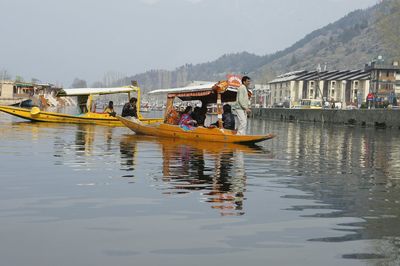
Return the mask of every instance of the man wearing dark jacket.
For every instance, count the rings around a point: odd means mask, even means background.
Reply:
[[[124,105],[123,107],[121,116],[123,117],[127,117],[129,116],[137,118],[137,110],[136,106],[137,100],[135,97],[132,97],[129,102]]]
[[[235,130],[235,118],[232,112],[231,107],[229,104],[225,104],[223,107],[223,112],[222,116],[223,128],[231,130]],[[218,122],[217,122],[211,125],[215,126],[218,126]]]

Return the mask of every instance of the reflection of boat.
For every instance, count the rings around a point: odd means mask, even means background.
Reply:
[[[253,147],[234,143],[213,143],[197,141],[191,141],[168,138],[153,138],[148,136],[134,135],[124,135],[120,142],[121,160],[121,164],[127,172],[135,169],[135,157],[140,143],[149,142],[160,145],[162,156],[162,166],[161,189],[165,195],[185,194],[197,191],[200,193],[203,202],[208,203],[212,209],[218,210],[221,215],[242,215],[245,213],[244,206],[246,187],[246,176],[244,164],[244,154],[255,154],[265,152],[258,146]],[[123,176],[126,177],[133,177],[133,173]]]
[[[235,130],[222,129],[222,102],[230,102],[235,101],[236,97],[237,89],[229,87],[229,83],[225,81],[214,84],[210,84],[199,86],[154,91],[153,93],[167,93],[168,102],[166,112],[164,119],[165,123],[146,125],[137,120],[130,120],[117,116],[120,121],[129,128],[138,134],[164,137],[177,138],[191,140],[197,140],[217,142],[238,143],[254,143],[273,138],[274,134],[260,135],[237,135]],[[198,100],[202,101],[202,106],[216,102],[218,108],[219,128],[212,128],[198,127],[192,130],[185,130],[176,125],[166,123],[168,115],[173,109],[173,102],[176,97],[184,101],[191,101]]]
[[[66,123],[89,124],[96,124],[114,126],[122,126],[122,124],[119,120],[107,113],[98,113],[87,110],[86,106],[91,106],[92,102],[92,96],[97,95],[112,94],[127,93],[128,97],[128,101],[132,93],[137,93],[137,108],[139,111],[140,101],[140,89],[135,86],[125,86],[127,87],[113,88],[93,88],[71,89],[67,89],[61,90],[57,96],[78,96],[78,101],[80,102],[80,106],[83,113],[78,115],[74,115],[51,112],[45,112],[36,107],[29,109],[7,106],[0,106],[0,111],[22,118],[34,121],[49,122]],[[138,111],[138,116],[141,123],[148,124],[163,121],[159,118],[144,118]]]
[[[240,215],[244,214],[244,210],[243,203],[245,199],[244,195],[246,188],[246,178],[243,154],[254,153],[260,152],[260,148],[232,143],[216,143],[188,141],[164,138],[157,141],[162,145],[163,163],[163,181],[168,184],[169,189],[163,193],[170,194],[176,194],[188,193],[192,191],[201,191],[205,202],[209,203],[213,209],[218,209],[221,215]]]

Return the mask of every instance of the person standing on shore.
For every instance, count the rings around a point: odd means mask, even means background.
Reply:
[[[251,81],[250,77],[246,76],[245,75],[242,79],[242,85],[238,88],[236,101],[235,106],[235,110],[237,115],[238,121],[238,125],[237,134],[240,135],[245,135],[246,133],[247,121],[247,114],[251,112],[250,108],[249,107],[249,103],[248,92]]]

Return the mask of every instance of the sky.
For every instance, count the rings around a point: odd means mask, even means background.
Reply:
[[[34,78],[47,82],[69,87],[75,78],[85,79],[89,84],[103,79],[105,73],[112,72],[130,76],[153,69],[161,69],[172,70],[187,63],[195,64],[212,61],[225,54],[245,51],[259,55],[270,54],[288,47],[309,33],[341,18],[353,10],[366,8],[375,5],[379,0],[0,0],[0,31],[1,35],[0,48],[0,71],[5,71],[13,77],[17,75],[28,81]]]

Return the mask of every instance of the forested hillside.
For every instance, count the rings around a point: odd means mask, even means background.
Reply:
[[[382,19],[396,12],[400,13],[400,9],[396,10],[396,6],[399,0],[387,1],[365,10],[359,10],[352,12],[336,22],[312,32],[291,46],[287,48],[270,55],[259,56],[245,52],[233,54],[226,54],[214,61],[195,65],[189,64],[179,67],[172,71],[162,70],[154,70],[121,79],[118,84],[129,84],[131,80],[138,80],[142,87],[146,90],[187,85],[192,80],[216,80],[223,79],[228,73],[248,74],[259,83],[264,83],[273,78],[278,74],[293,70],[306,69],[310,70],[315,69],[319,65],[328,69],[350,69],[361,68],[378,55],[382,55],[389,61],[397,54],[384,45],[383,27],[392,28],[389,24]]]

